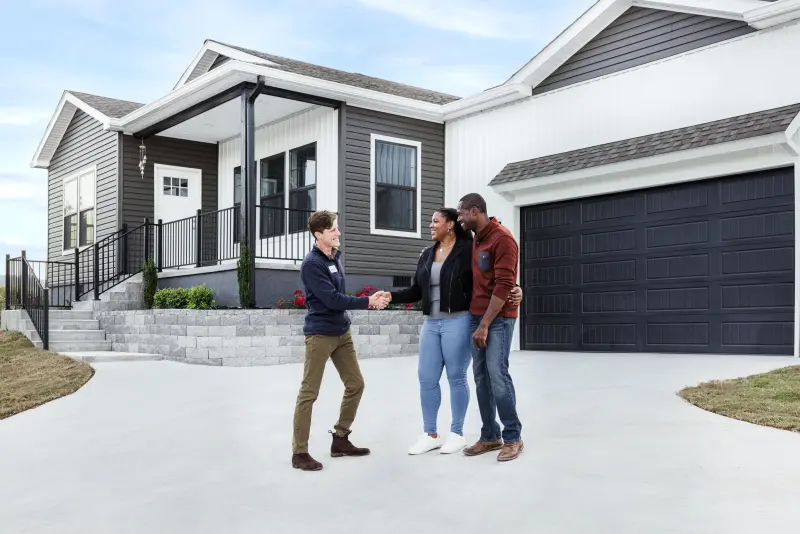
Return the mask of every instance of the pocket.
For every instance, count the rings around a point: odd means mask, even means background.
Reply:
[[[491,270],[491,256],[489,251],[480,251],[478,254],[478,266],[479,270],[486,272]]]

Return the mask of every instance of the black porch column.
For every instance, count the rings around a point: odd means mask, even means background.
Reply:
[[[240,227],[244,229],[243,233],[250,252],[249,258],[250,302],[255,304],[255,281],[256,229],[256,176],[254,146],[255,129],[254,122],[254,112],[255,102],[264,86],[264,78],[259,76],[257,86],[251,90],[245,86],[242,91],[242,148],[241,152],[242,160],[241,166],[242,170],[243,190],[242,208],[240,212],[244,222]]]

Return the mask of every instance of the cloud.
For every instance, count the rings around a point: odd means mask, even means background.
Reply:
[[[546,8],[536,8],[504,5],[484,0],[354,0],[367,8],[385,11],[422,25],[437,29],[462,33],[475,37],[536,42],[541,41],[543,29],[547,34],[553,34],[552,30],[563,23],[564,15],[568,13],[573,14],[575,5],[584,5],[587,1],[565,0],[555,7],[551,4]]]
[[[0,107],[0,125],[25,126],[41,123],[46,123],[50,117],[50,113],[44,110],[21,107],[7,107]]]
[[[29,175],[23,175],[16,173],[4,173],[0,172],[0,198],[4,201],[32,201],[34,205],[43,206],[47,206],[47,185],[45,180],[41,176]]]

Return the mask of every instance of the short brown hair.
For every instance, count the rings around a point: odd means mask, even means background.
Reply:
[[[308,227],[313,237],[318,232],[322,233],[326,230],[333,228],[336,218],[336,214],[325,210],[317,211],[311,214],[308,220]]]

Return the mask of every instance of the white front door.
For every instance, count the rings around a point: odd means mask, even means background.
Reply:
[[[154,169],[155,186],[154,195],[155,221],[162,220],[162,241],[163,253],[162,266],[166,268],[195,264],[196,230],[196,215],[202,204],[202,171],[198,169],[155,164]],[[156,250],[156,260],[159,255]]]

